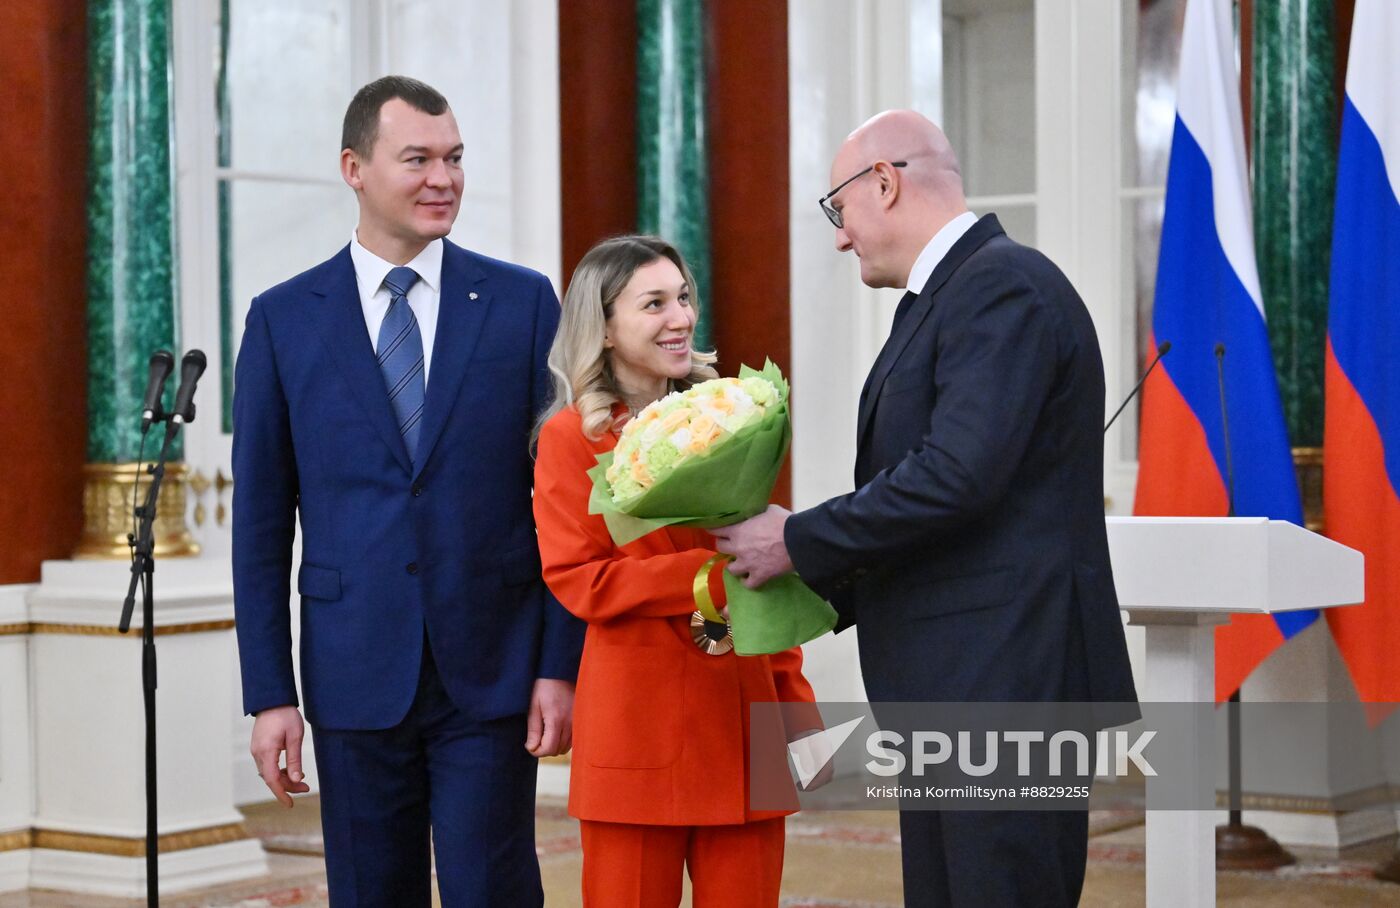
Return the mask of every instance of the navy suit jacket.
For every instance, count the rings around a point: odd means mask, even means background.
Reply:
[[[1044,255],[1010,240],[990,214],[971,228],[940,262],[881,352],[868,378],[859,409],[856,491],[792,516],[784,536],[798,575],[837,604],[843,627],[858,622],[862,672],[871,701],[1137,701],[1109,561],[1102,497],[1102,434],[1105,388],[1100,350],[1088,311],[1067,279]],[[1116,712],[1133,719],[1136,707]]]
[[[585,626],[561,607],[542,583],[532,510],[531,425],[550,395],[546,357],[559,320],[559,303],[547,279],[535,272],[473,253],[444,240],[440,304],[416,468],[397,427],[362,312],[348,245],[330,260],[256,297],[248,315],[235,375],[233,455],[234,487],[233,560],[236,620],[246,713],[299,702],[292,665],[289,603],[293,537],[299,516],[303,558],[296,580],[300,596],[301,668],[305,713],[313,726],[347,729],[387,728],[404,718],[416,692],[426,633],[439,674],[455,706],[476,719],[525,713],[535,678],[575,679]]]

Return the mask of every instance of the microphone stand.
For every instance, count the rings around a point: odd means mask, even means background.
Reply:
[[[1104,428],[1105,435],[1126,407],[1143,388],[1147,379],[1162,359],[1171,350],[1171,342],[1164,341],[1158,346],[1156,355],[1135,385],[1108,421]]]
[[[155,565],[153,528],[170,445],[179,431],[180,425],[158,405],[151,423],[168,422],[164,440],[156,462],[146,468],[151,478],[143,503],[133,511],[139,522],[137,532],[127,538],[133,549],[130,584],[123,605],[118,630],[125,635],[130,629],[138,584],[142,593],[142,675],[145,721],[146,878],[148,907],[155,908],[159,905],[157,794],[156,708],[157,666],[154,632],[153,574]]]
[[[1229,809],[1227,824],[1216,827],[1216,861],[1218,869],[1235,870],[1271,870],[1294,863],[1296,859],[1261,828],[1245,825],[1242,820],[1242,734],[1240,710],[1241,696],[1238,687],[1230,696],[1227,707]],[[1223,366],[1225,348],[1223,343],[1217,343],[1215,351],[1227,474],[1227,517],[1235,517],[1235,485]]]

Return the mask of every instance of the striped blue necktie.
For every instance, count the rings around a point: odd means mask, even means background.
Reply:
[[[406,297],[409,290],[420,277],[414,270],[404,265],[392,269],[382,283],[391,293],[391,302],[378,336],[377,358],[397,421],[411,459],[416,466],[416,452],[425,401],[424,350],[419,326]]]

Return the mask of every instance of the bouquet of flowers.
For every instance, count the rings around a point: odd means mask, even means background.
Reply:
[[[765,509],[791,441],[787,380],[770,360],[761,371],[742,366],[739,377],[707,381],[653,402],[626,425],[614,450],[601,455],[589,475],[593,482],[589,511],[603,516],[614,541],[621,546],[666,525],[714,528],[747,519]],[[749,590],[731,574],[723,572],[735,652],[744,655],[777,652],[829,632],[836,622],[836,612],[794,575],[776,578],[757,590]],[[697,605],[704,607],[703,578],[697,578]]]

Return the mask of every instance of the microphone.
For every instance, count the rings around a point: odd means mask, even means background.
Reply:
[[[1235,487],[1232,460],[1232,451],[1229,427],[1223,364],[1225,353],[1225,345],[1219,341],[1214,349],[1217,365],[1217,374],[1222,420],[1223,438],[1226,466],[1228,517],[1235,517]]]
[[[1105,434],[1128,404],[1140,391],[1146,380],[1158,363],[1171,350],[1171,342],[1163,341],[1158,345],[1157,354],[1137,383],[1117,409],[1104,428]]]
[[[148,383],[142,403],[141,431],[143,435],[148,431],[152,422],[156,420],[161,410],[161,400],[167,380],[174,367],[174,357],[169,351],[162,349],[152,355],[149,361]]]
[[[207,358],[202,351],[195,349],[187,352],[181,361],[181,379],[173,407],[171,420],[172,426],[192,422],[195,417],[193,399],[199,379],[207,367]]]

